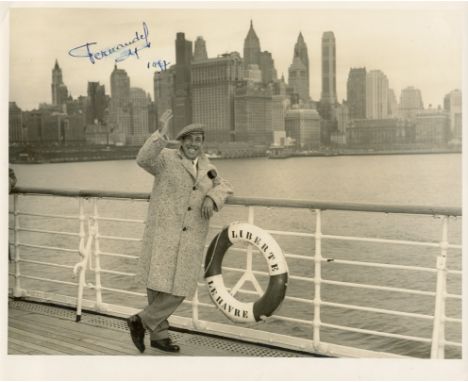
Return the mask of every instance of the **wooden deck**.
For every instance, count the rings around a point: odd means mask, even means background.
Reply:
[[[134,347],[124,320],[117,318],[88,313],[83,313],[80,323],[75,322],[75,313],[71,309],[31,302],[9,300],[8,330],[8,354],[39,355],[115,355],[174,356],[174,353],[166,353],[150,347],[148,335],[145,339],[147,350],[142,354]],[[291,351],[266,347],[222,338],[172,330],[169,335],[181,348],[180,356],[216,356],[303,357],[307,355]]]

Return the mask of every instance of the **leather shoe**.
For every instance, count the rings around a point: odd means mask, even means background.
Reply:
[[[168,352],[179,352],[181,348],[177,345],[172,343],[172,340],[169,338],[163,338],[165,339],[157,340],[151,340],[151,347],[159,349]]]
[[[137,315],[133,315],[126,320],[127,324],[129,328],[132,340],[134,344],[141,353],[145,352],[144,338],[145,334],[145,330],[142,323],[141,318]]]

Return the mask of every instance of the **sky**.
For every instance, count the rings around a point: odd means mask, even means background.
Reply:
[[[153,69],[146,66],[159,59],[175,64],[175,40],[177,32],[184,32],[187,39],[194,42],[199,35],[205,39],[209,58],[231,51],[243,52],[243,45],[252,19],[255,31],[260,40],[261,50],[271,51],[278,74],[288,80],[288,67],[292,64],[294,46],[301,31],[308,48],[310,72],[310,93],[314,100],[320,100],[321,80],[321,38],[324,31],[333,31],[336,39],[336,55],[337,97],[340,102],[346,98],[346,83],[350,67],[364,67],[368,70],[379,69],[386,74],[398,100],[402,89],[410,85],[421,89],[424,106],[443,104],[443,97],[451,90],[462,87],[462,70],[464,21],[463,4],[437,3],[414,3],[410,5],[391,3],[377,3],[364,5],[355,3],[291,3],[234,4],[214,2],[202,5],[195,3],[164,4],[151,9],[148,3],[139,8],[120,2],[119,8],[12,8],[10,15],[10,101],[14,101],[24,110],[34,109],[42,102],[51,102],[51,74],[56,58],[62,70],[64,82],[72,96],[86,95],[88,81],[98,81],[106,86],[106,93],[110,94],[110,76],[115,64],[115,56],[106,57],[93,63],[86,57],[71,57],[69,50],[87,43],[96,42],[90,49],[97,51],[133,40],[136,32],[143,34],[143,23],[147,24],[149,48],[139,51],[139,59],[133,56],[119,63],[118,67],[127,70],[132,87],[141,87],[153,97]]]

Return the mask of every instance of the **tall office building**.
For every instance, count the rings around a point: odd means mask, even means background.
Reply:
[[[244,72],[248,77],[252,74],[251,70],[257,66],[261,72],[261,81],[264,83],[274,82],[277,78],[277,73],[274,65],[274,61],[270,52],[266,51],[261,52],[260,41],[253,27],[253,23],[251,19],[249,30],[244,40],[244,56],[243,58]]]
[[[287,97],[287,88],[288,86],[285,81],[284,75],[282,75],[280,79],[275,81],[273,84],[273,94],[276,95],[281,95],[285,97]]]
[[[321,139],[321,131],[320,117],[317,111],[312,109],[300,109],[297,105],[286,112],[285,121],[285,128],[287,137],[294,138],[296,148],[301,149],[316,149],[320,147]]]
[[[267,83],[275,81],[277,78],[277,74],[276,70],[274,66],[274,61],[270,52],[266,51],[259,53],[259,65],[262,75],[262,81],[263,83]]]
[[[162,71],[156,71],[153,78],[154,86],[154,101],[156,109],[156,126],[159,126],[159,120],[164,112],[169,109],[173,109],[174,94],[175,72],[175,66],[171,66],[169,69]],[[174,137],[172,126],[172,119],[169,125],[169,135],[171,138]]]
[[[103,123],[105,115],[105,111],[107,107],[107,98],[105,94],[105,86],[98,83],[100,82],[88,82],[87,96],[86,121],[87,124],[92,124],[96,122]]]
[[[449,113],[442,110],[428,109],[422,111],[415,116],[415,141],[419,146],[436,147],[445,147],[450,139],[450,120]]]
[[[52,104],[56,106],[61,106],[66,103],[68,96],[68,90],[66,86],[63,82],[62,71],[58,64],[58,62],[56,59],[54,67],[52,70],[52,82],[51,86],[52,96]]]
[[[393,89],[389,89],[388,92],[388,116],[395,118],[398,116],[399,112],[399,108],[395,93]]]
[[[26,139],[28,143],[38,143],[42,141],[42,112],[37,110],[31,111],[25,111],[23,114],[23,121],[26,131]]]
[[[219,57],[192,63],[192,108],[193,122],[201,123],[205,125],[206,129],[206,140],[209,142],[226,142],[235,140],[234,109],[234,100],[237,83],[243,79],[243,62],[238,52],[224,54]]]
[[[285,116],[287,111],[291,106],[290,95],[287,94],[287,85],[285,82],[284,75],[282,75],[280,79],[274,82],[272,88],[273,92],[272,101],[272,118],[273,140],[274,140],[273,144],[278,145],[284,145],[286,136],[285,131]]]
[[[382,71],[378,70],[372,70],[367,73],[366,88],[366,119],[385,119],[388,115],[388,94],[389,84],[388,79]]]
[[[401,90],[400,101],[400,116],[404,118],[410,119],[414,119],[418,113],[420,113],[424,108],[421,93],[419,89],[413,87],[412,85]]]
[[[261,83],[262,81],[262,72],[259,68],[258,65],[253,64],[249,64],[251,65],[245,66],[243,71],[244,73],[244,80],[255,83]]]
[[[111,74],[110,82],[111,88],[111,100],[119,105],[125,105],[129,102],[130,94],[130,79],[127,73],[124,69],[118,69],[116,64],[112,73]]]
[[[131,117],[129,130],[126,137],[126,143],[130,145],[142,145],[149,135],[149,128],[148,119],[149,105],[148,98],[144,90],[140,88],[130,88],[130,100],[131,106],[130,111]]]
[[[450,119],[450,126],[452,140],[453,139],[461,142],[462,134],[462,94],[460,89],[456,89],[448,93],[444,98],[444,109],[449,113]]]
[[[362,119],[366,118],[366,76],[367,74],[365,66],[364,68],[351,68],[348,75],[347,86],[347,102],[349,113],[349,119]]]
[[[293,57],[299,57],[306,67],[307,69],[307,76],[309,79],[309,64],[308,51],[307,46],[303,37],[302,32],[300,32],[296,43],[294,47],[294,52]]]
[[[290,106],[290,101],[288,97],[284,94],[274,94],[272,97],[272,128],[273,132],[285,132],[285,115]]]
[[[334,106],[337,102],[336,85],[336,45],[334,33],[331,31],[323,32],[322,39],[322,82],[321,103],[327,103]]]
[[[374,148],[383,149],[400,148],[414,142],[414,124],[407,120],[399,118],[385,118],[381,119],[355,119],[349,122],[346,133],[347,144],[349,147],[362,148]]]
[[[192,52],[192,42],[185,39],[185,34],[180,31],[177,35],[175,44],[176,46],[175,84],[175,92],[173,106],[173,131],[174,137],[184,127],[192,122],[191,87],[191,74]]]
[[[272,110],[272,89],[261,84],[250,83],[246,81],[236,89],[236,93],[234,102],[235,124],[235,131],[236,141],[243,141],[258,144],[264,144],[268,145],[272,143],[273,139]]]
[[[26,133],[23,129],[23,113],[21,109],[17,106],[16,102],[9,102],[9,143],[25,143],[27,139]]]
[[[310,99],[310,83],[309,78],[310,74],[308,53],[307,46],[304,40],[302,33],[300,32],[296,43],[294,47],[293,62],[292,67],[296,61],[296,67],[298,65],[296,58],[297,56],[303,64],[305,68],[305,75],[297,73],[298,75],[294,79],[294,87],[302,90],[297,92],[300,94],[301,99],[306,100]],[[298,86],[299,82],[304,82],[302,85]]]
[[[346,134],[346,130],[349,122],[350,117],[349,116],[349,106],[348,104],[345,100],[342,104],[337,106],[336,114],[337,120],[337,129],[339,133]]]
[[[301,60],[299,56],[295,56],[292,63],[289,68],[288,71],[289,86],[293,88],[293,93],[297,94],[301,101],[308,100],[309,96],[308,82],[307,73],[307,68],[303,61]]]
[[[110,130],[112,130],[112,143],[122,145],[126,144],[126,136],[130,128],[131,119],[130,110],[131,107],[130,102],[130,79],[128,76],[126,71],[122,69],[118,69],[116,64],[110,78],[111,90],[110,113],[109,118]]]
[[[253,27],[253,23],[251,19],[249,31],[247,35],[244,40],[244,53],[243,58],[245,67],[252,64],[260,66],[260,55],[261,51],[259,39]]]
[[[197,61],[204,60],[208,59],[208,56],[206,48],[206,43],[202,36],[198,36],[195,42],[194,46],[194,50],[193,61]]]
[[[156,103],[152,101],[150,96],[148,93],[148,129],[150,134],[154,132],[154,131],[158,129],[158,120]]]

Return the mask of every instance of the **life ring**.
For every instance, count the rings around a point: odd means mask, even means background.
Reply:
[[[257,322],[272,315],[284,299],[286,291],[288,278],[288,268],[281,248],[269,233],[254,225],[247,223],[237,223],[232,223],[215,236],[210,244],[206,254],[204,278],[208,286],[210,297],[217,307],[231,320],[237,322]],[[233,297],[225,287],[222,274],[222,262],[225,254],[230,246],[238,242],[246,242],[255,246],[262,253],[268,264],[268,270],[270,277],[266,292],[255,302],[244,303]]]

